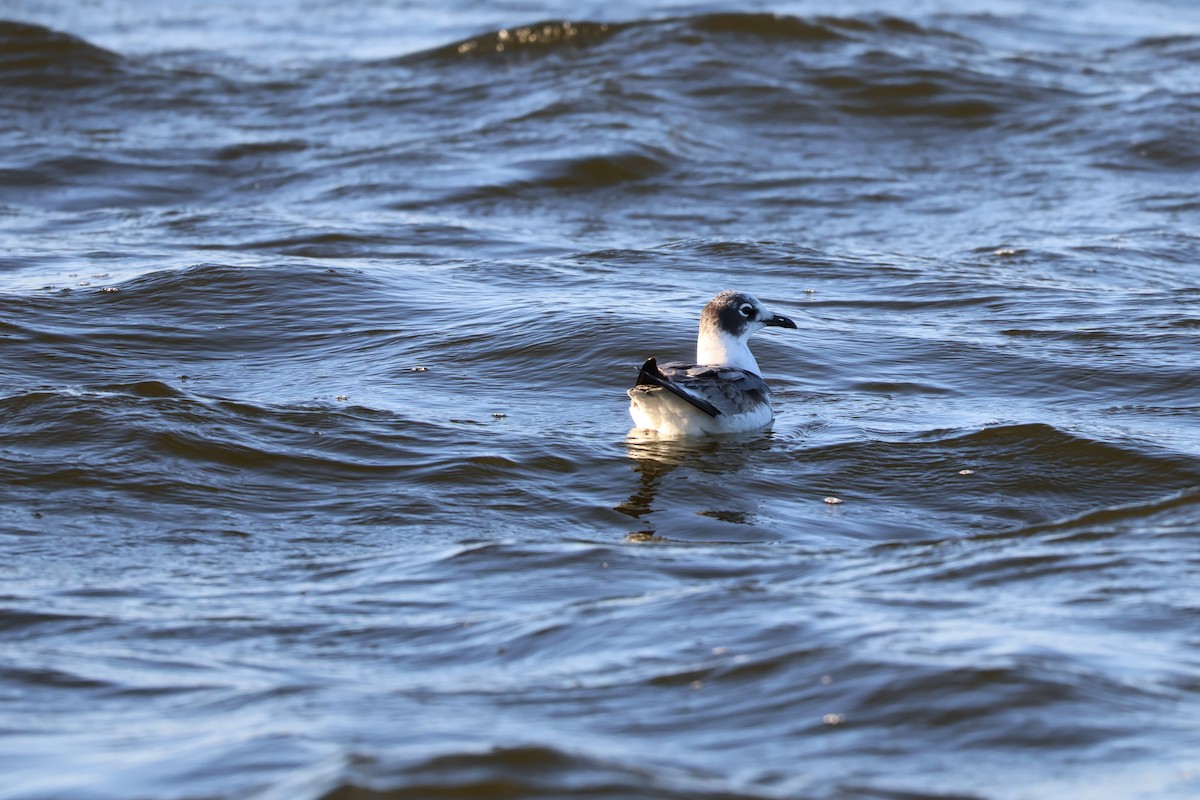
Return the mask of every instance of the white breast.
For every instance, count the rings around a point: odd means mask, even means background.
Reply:
[[[761,371],[745,340],[736,338],[728,333],[714,328],[702,327],[698,338],[696,363],[702,365],[724,365],[736,367],[761,375]]]

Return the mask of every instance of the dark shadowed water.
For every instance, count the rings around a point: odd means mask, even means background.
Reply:
[[[0,9],[0,797],[27,800],[167,799],[396,800],[403,798],[1197,798],[1200,789],[1200,6],[1188,0],[679,3],[344,3],[7,0]],[[760,334],[754,349],[775,392],[777,420],[769,432],[697,443],[628,439],[627,388],[645,356],[688,357],[702,303],[729,287],[751,290],[800,329]]]

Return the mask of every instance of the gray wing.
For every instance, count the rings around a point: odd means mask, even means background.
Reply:
[[[732,416],[751,411],[765,403],[769,403],[770,390],[762,377],[752,372],[729,366],[692,365],[681,362],[672,362],[658,366],[662,375],[681,389],[706,401],[723,414]]]

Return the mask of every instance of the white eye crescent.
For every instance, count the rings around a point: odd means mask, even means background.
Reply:
[[[744,317],[748,318],[752,317],[754,312],[754,308],[751,304],[747,303],[742,305],[739,309],[739,313]]]

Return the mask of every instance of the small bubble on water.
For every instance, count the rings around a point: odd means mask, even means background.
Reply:
[[[842,724],[845,720],[845,715],[838,713],[836,714],[825,714],[822,718],[824,724],[831,726],[836,726]]]
[[[349,399],[348,395],[341,394],[343,395],[337,395],[335,399],[340,402],[344,402],[349,400]]]
[[[843,501],[839,498],[831,496],[824,498],[823,503],[830,505],[840,505]]]
[[[958,471],[958,474],[966,476],[975,474],[975,471],[972,469],[963,469]]]

